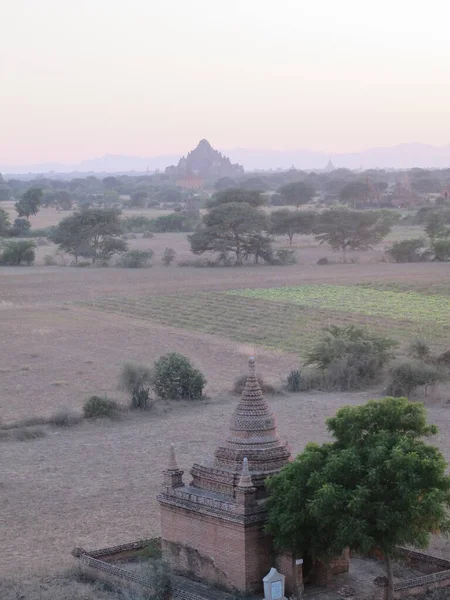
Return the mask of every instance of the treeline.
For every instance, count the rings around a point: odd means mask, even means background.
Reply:
[[[237,179],[227,177],[204,182],[204,189],[219,191],[230,188],[262,192],[268,196],[272,205],[295,203],[295,185],[300,184],[305,194],[309,194],[317,202],[326,204],[345,203],[354,208],[386,207],[425,203],[429,197],[447,199],[450,188],[450,169],[435,170],[416,168],[403,171],[394,171],[375,169],[357,172],[341,168],[326,172],[308,172],[292,168],[288,171],[255,173],[248,173]],[[79,207],[109,205],[134,208],[181,204],[193,196],[203,202],[208,196],[203,192],[186,190],[176,186],[176,180],[164,173],[157,173],[149,175],[118,175],[101,178],[93,176],[81,177],[65,180],[40,177],[29,181],[14,179],[5,180],[0,176],[0,201],[20,198],[30,187],[43,190],[43,206],[54,206],[62,210],[69,210],[74,204]]]

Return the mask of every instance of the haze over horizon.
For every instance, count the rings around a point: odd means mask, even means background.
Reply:
[[[91,157],[107,155],[151,156],[181,156],[206,137],[214,147],[290,151],[300,148],[331,155],[414,142],[442,146],[450,143],[448,66],[450,62],[450,41],[446,19],[435,18],[442,8],[441,0],[430,0],[426,6],[380,0],[374,12],[355,0],[304,5],[295,0],[281,0],[275,5],[267,0],[232,0],[222,3],[200,0],[173,0],[162,3],[132,0],[125,4],[106,0],[5,0],[2,15],[5,26],[0,39],[0,79],[3,85],[0,100],[0,165],[25,165],[52,162],[72,165]]]

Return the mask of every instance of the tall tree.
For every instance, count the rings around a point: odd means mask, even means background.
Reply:
[[[357,181],[348,182],[341,190],[339,196],[342,203],[348,203],[354,208],[367,205],[368,201],[369,188],[368,184],[362,181]]]
[[[390,219],[378,211],[357,211],[344,208],[334,208],[321,213],[315,226],[316,239],[321,243],[325,243],[329,244],[333,251],[342,251],[346,260],[347,250],[368,250],[387,236],[391,229]]]
[[[303,181],[297,181],[282,186],[278,191],[284,199],[286,204],[294,205],[298,209],[300,205],[308,204],[313,198],[315,194],[315,189]]]
[[[31,187],[25,192],[20,200],[16,202],[15,207],[19,217],[24,217],[28,219],[31,215],[37,214],[42,203],[43,193],[42,189],[34,187]]]
[[[444,458],[437,448],[426,444],[423,439],[436,433],[437,427],[428,425],[424,405],[411,403],[405,398],[386,398],[380,401],[370,401],[364,405],[341,408],[326,424],[334,439],[332,443],[321,446],[309,444],[301,455],[267,483],[270,492],[268,530],[273,535],[278,546],[302,554],[309,552],[313,558],[329,559],[347,547],[364,553],[375,547],[381,548],[385,557],[389,600],[393,600],[393,585],[392,560],[398,545],[410,545],[422,548],[428,546],[430,534],[439,530],[443,533],[450,531],[448,511],[450,504],[450,478],[446,473],[447,466]]]
[[[8,214],[5,210],[1,209],[0,210],[0,237],[8,235],[10,226],[10,222]]]
[[[316,213],[309,211],[293,211],[286,209],[282,209],[277,211],[272,212],[270,216],[271,232],[276,235],[286,236],[289,238],[289,242],[291,245],[295,234],[301,234],[306,235],[312,233],[314,224],[316,219]]]
[[[235,254],[235,263],[240,266],[249,254],[262,255],[258,252],[267,252],[268,248],[266,243],[263,251],[261,249],[264,245],[264,240],[268,241],[267,230],[268,226],[266,216],[263,211],[245,202],[233,202],[220,204],[210,209],[203,219],[204,229],[189,236],[192,253],[197,254],[202,254],[206,252],[218,253],[223,260],[230,253]]]
[[[77,261],[78,256],[91,257],[93,264],[98,259],[107,260],[114,254],[126,251],[127,245],[120,237],[124,231],[120,217],[121,211],[113,208],[91,208],[77,212],[61,221],[52,233],[51,237],[54,243],[58,244],[61,250],[73,255]]]

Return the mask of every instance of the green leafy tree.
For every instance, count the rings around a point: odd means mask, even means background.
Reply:
[[[23,263],[30,265],[35,261],[35,243],[31,240],[21,240],[19,241],[7,241],[3,243],[2,251],[0,255],[0,264],[11,266],[19,266]]]
[[[12,190],[4,180],[0,172],[0,202],[9,200],[12,194]]]
[[[188,358],[182,355],[175,353],[169,353],[159,358],[154,364],[153,379],[153,387],[158,396],[163,399],[196,399],[201,398],[204,386],[206,385],[206,380],[202,373],[193,367]]]
[[[450,237],[443,238],[438,238],[433,240],[432,245],[432,252],[433,250],[435,260],[443,262],[450,260]]]
[[[168,266],[175,260],[176,256],[176,252],[174,249],[166,247],[165,249],[161,260],[162,260],[163,265]]]
[[[88,208],[63,219],[50,235],[53,242],[59,245],[59,249],[74,256],[76,261],[79,256],[91,258],[93,263],[98,259],[107,260],[115,254],[124,252],[127,248],[126,242],[120,238],[123,232],[120,216],[121,211],[113,208]]]
[[[433,210],[425,212],[425,231],[432,242],[437,238],[450,236],[450,209],[446,208],[439,210]]]
[[[215,182],[214,186],[215,190],[219,191],[220,190],[224,190],[230,188],[237,188],[239,187],[237,181],[229,177],[222,177]]]
[[[393,357],[393,348],[398,344],[394,341],[388,338],[375,335],[363,328],[352,326],[341,327],[331,326],[324,330],[323,336],[307,354],[305,364],[314,366],[320,370],[326,387],[342,390],[347,390],[363,388],[374,383],[380,376],[384,367]]]
[[[413,239],[408,239],[399,241],[393,243],[386,253],[394,262],[401,263],[420,262],[425,260],[429,257],[426,251],[426,239],[422,238],[415,238]]]
[[[388,583],[388,599],[393,600],[393,582],[392,562],[397,546],[410,545],[422,548],[428,546],[430,534],[439,531],[446,534],[450,529],[448,510],[450,503],[450,478],[446,473],[447,466],[443,456],[436,447],[426,444],[422,439],[437,432],[437,427],[428,425],[424,405],[411,403],[405,398],[386,398],[380,401],[370,401],[364,405],[344,407],[326,422],[334,442],[320,446],[309,443],[303,453],[267,482],[270,495],[268,504],[269,514],[267,529],[274,537],[277,546],[293,552],[294,556],[305,556],[328,561],[347,547],[365,553],[377,546],[384,553]]]
[[[204,228],[189,236],[192,253],[200,255],[206,252],[218,253],[224,260],[230,252],[235,255],[235,264],[240,266],[250,254],[263,250],[267,253],[268,247],[268,238],[267,231],[268,225],[266,216],[260,209],[256,208],[245,202],[233,202],[220,204],[210,209],[203,219]]]
[[[282,209],[271,213],[270,218],[271,232],[276,235],[286,236],[289,238],[289,242],[291,245],[295,234],[301,234],[306,235],[312,233],[314,224],[316,219],[316,214],[311,211],[296,211],[294,212],[287,209]]]
[[[252,190],[237,188],[230,188],[223,190],[216,193],[207,204],[210,208],[225,204],[236,203],[245,203],[255,208],[263,206],[266,202],[265,198],[264,198],[259,190]]]
[[[293,205],[298,209],[300,205],[308,204],[315,197],[315,189],[303,181],[299,181],[286,184],[279,188],[278,192],[284,199],[286,204]]]
[[[0,208],[0,237],[3,237],[8,235],[9,234],[10,222],[8,214],[6,211]]]
[[[345,261],[348,250],[368,250],[381,241],[387,236],[391,229],[391,221],[378,211],[357,211],[344,208],[336,208],[325,211],[320,214],[314,229],[316,234],[316,239],[322,243],[326,243],[335,251],[343,251]]]
[[[341,202],[345,204],[350,204],[354,208],[367,205],[368,202],[369,188],[368,184],[362,181],[354,181],[346,184],[341,190],[339,196]]]
[[[19,217],[24,217],[28,219],[31,215],[37,214],[41,205],[43,196],[44,195],[42,189],[34,187],[27,190],[19,201],[15,203],[15,207]]]
[[[19,217],[14,220],[14,222],[9,232],[10,237],[19,237],[23,236],[27,234],[31,227],[30,221],[27,218]]]

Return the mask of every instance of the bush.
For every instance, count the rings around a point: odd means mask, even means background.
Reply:
[[[425,394],[426,396],[428,386],[443,380],[445,376],[444,372],[431,365],[418,361],[411,361],[398,364],[390,370],[390,378],[386,390],[388,395],[398,397],[409,396],[414,389],[421,386],[425,386]]]
[[[25,262],[27,265],[31,265],[35,259],[35,243],[28,240],[22,240],[18,241],[10,241],[4,242],[2,254],[0,256],[0,264],[11,266],[18,266]]]
[[[297,369],[298,370],[292,370],[289,374],[287,378],[287,387],[288,391],[293,392],[297,392],[301,391],[302,386],[302,382],[301,371]]]
[[[83,411],[85,419],[96,418],[113,418],[117,416],[118,410],[119,408],[116,402],[111,400],[106,397],[102,397],[94,395],[89,398],[85,403],[83,407]]]
[[[408,348],[408,355],[417,360],[427,362],[431,357],[431,351],[429,345],[422,339],[418,338],[411,343]]]
[[[432,244],[432,249],[435,256],[435,260],[444,262],[450,260],[450,238],[440,238],[434,240]]]
[[[55,228],[53,227],[50,227],[46,228],[41,228],[31,229],[27,230],[26,235],[26,237],[37,238],[49,238]]]
[[[272,264],[277,265],[283,265],[281,266],[291,265],[296,263],[296,254],[294,250],[289,248],[281,248],[276,250],[273,254]]]
[[[426,240],[422,238],[416,238],[412,239],[408,239],[396,242],[385,252],[391,260],[398,263],[421,262],[426,260],[430,257],[425,250],[426,246]]]
[[[188,358],[176,353],[169,353],[159,358],[155,363],[154,367],[153,388],[159,397],[165,399],[197,399],[202,397],[203,388],[206,384],[206,380],[202,373],[193,367]]]
[[[319,265],[328,265],[329,263],[329,262],[328,258],[324,257],[323,257],[319,259],[318,260],[316,264]]]
[[[149,239],[154,237],[154,234],[152,232],[148,231],[144,231],[142,235],[143,238],[145,239]]]
[[[165,266],[169,266],[173,262],[176,257],[176,252],[174,249],[166,247],[163,254],[162,258],[162,262]]]
[[[48,254],[43,257],[44,265],[45,266],[53,266],[57,265],[57,262],[54,256],[49,254]]]
[[[131,250],[124,253],[117,262],[117,265],[124,268],[146,268],[151,266],[150,262],[154,254],[152,250]]]
[[[178,261],[177,266],[180,267],[190,267],[203,268],[217,266],[215,262],[207,260],[208,259],[202,258],[198,258],[198,259]]]
[[[363,388],[375,382],[382,372],[384,366],[393,358],[392,349],[397,343],[390,339],[374,335],[362,328],[351,326],[344,327],[332,326],[326,329],[323,337],[307,355],[306,364],[315,366],[322,372],[324,387],[343,391]]]
[[[151,371],[146,367],[130,363],[125,363],[122,369],[119,380],[119,387],[131,395],[130,409],[137,409],[146,410],[150,409],[154,402],[150,397],[150,387],[152,379]]]
[[[49,422],[56,427],[70,427],[79,424],[82,418],[79,414],[65,410],[60,410],[54,414],[50,417]]]
[[[28,219],[23,217],[19,217],[15,219],[15,220],[8,234],[12,237],[20,237],[25,236],[30,229],[31,225]]]

